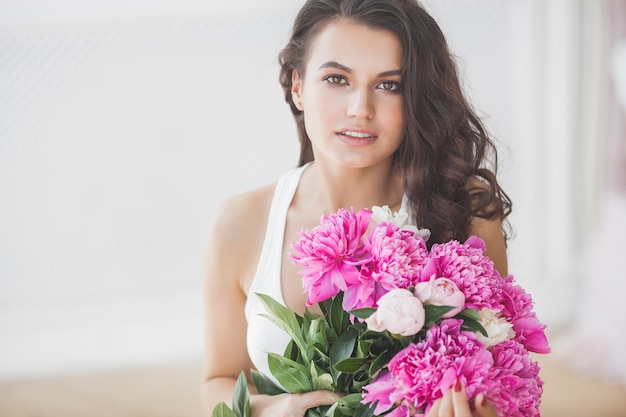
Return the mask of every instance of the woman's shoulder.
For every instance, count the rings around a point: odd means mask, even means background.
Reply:
[[[248,238],[250,234],[258,231],[264,233],[277,185],[281,183],[284,184],[295,178],[298,173],[298,169],[293,169],[284,174],[279,180],[264,186],[231,196],[224,200],[218,207],[212,224],[214,229],[228,235],[222,237],[239,238],[237,237]]]
[[[211,285],[221,288],[228,283],[237,283],[239,287],[243,282],[253,271],[263,244],[269,211],[275,185],[270,185],[229,197],[221,203],[214,214],[209,226],[208,238],[205,259],[206,276]]]
[[[250,238],[251,234],[265,230],[265,228],[276,184],[274,183],[262,187],[228,197],[219,205],[213,218],[211,229],[224,243],[228,242],[239,243],[243,240]]]

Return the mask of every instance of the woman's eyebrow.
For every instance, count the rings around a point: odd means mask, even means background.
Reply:
[[[397,76],[401,75],[401,70],[399,69],[394,69],[396,70],[392,70],[379,73],[378,76],[380,77]]]
[[[352,73],[351,69],[345,66],[334,61],[328,61],[320,66],[319,69],[328,68],[334,68],[348,73]]]
[[[349,73],[353,73],[352,69],[349,68],[335,61],[328,61],[321,65],[319,69],[329,68],[333,68]],[[378,74],[379,77],[384,77],[401,75],[401,69],[395,69],[393,70],[385,71]]]

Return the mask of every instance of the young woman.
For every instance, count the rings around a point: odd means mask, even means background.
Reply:
[[[291,39],[280,55],[281,71],[280,80],[298,127],[301,144],[300,166],[281,177],[277,183],[231,198],[222,205],[210,230],[206,267],[206,344],[204,395],[208,415],[219,401],[230,403],[237,374],[253,367],[267,373],[267,351],[282,353],[288,340],[271,322],[257,315],[264,311],[253,293],[260,292],[272,296],[297,313],[303,313],[306,299],[296,267],[288,260],[289,244],[297,239],[299,230],[317,226],[321,215],[334,213],[340,208],[364,208],[387,205],[394,211],[408,210],[417,226],[432,230],[428,244],[476,235],[484,239],[488,254],[501,274],[507,275],[507,262],[502,222],[510,210],[510,202],[497,183],[494,173],[486,167],[488,155],[495,157],[495,149],[461,91],[454,62],[438,24],[413,0],[307,0],[295,21]],[[271,396],[251,395],[253,417],[303,416],[307,408],[335,402],[336,396],[324,390],[305,394]],[[472,412],[463,388],[457,386],[434,405],[429,416],[472,416]],[[497,416],[488,400],[479,394],[474,403],[476,416]]]

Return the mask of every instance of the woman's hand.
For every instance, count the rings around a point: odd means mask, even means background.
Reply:
[[[307,409],[323,405],[333,405],[341,395],[328,391],[320,390],[299,394],[261,395],[255,395],[251,397],[251,416],[256,417],[303,417]]]
[[[437,400],[427,415],[427,417],[499,417],[492,405],[483,394],[478,394],[474,400],[475,410],[472,414],[465,390],[457,380],[454,387],[447,391],[441,399]]]

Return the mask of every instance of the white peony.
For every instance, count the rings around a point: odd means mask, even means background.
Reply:
[[[514,326],[504,318],[498,316],[498,312],[487,308],[483,308],[478,312],[481,318],[480,323],[485,329],[489,337],[486,337],[477,331],[477,338],[488,348],[494,346],[499,343],[513,338],[515,334],[512,328]]]
[[[417,237],[421,237],[427,241],[431,234],[429,229],[419,229],[410,223],[409,214],[404,211],[392,212],[390,208],[386,205],[384,206],[376,206],[372,207],[372,214],[371,218],[375,223],[388,222],[393,224],[403,230],[407,230],[413,232]]]

